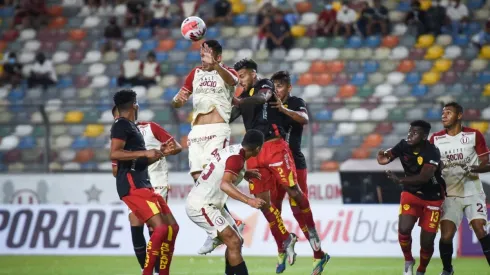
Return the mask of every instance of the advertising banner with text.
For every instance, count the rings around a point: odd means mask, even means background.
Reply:
[[[0,254],[9,255],[34,254],[45,255],[133,255],[133,250],[131,240],[126,207],[119,205],[4,205],[0,205]],[[323,247],[333,256],[366,257],[402,257],[397,238],[398,207],[382,205],[335,205],[323,203],[313,203],[312,208]],[[233,215],[243,220],[246,225],[243,235],[244,241],[243,253],[247,256],[255,255],[273,256],[277,254],[277,248],[265,219],[259,211],[237,202],[230,202],[229,207]],[[174,215],[180,226],[180,230],[176,245],[175,255],[195,255],[207,237],[206,233],[187,218],[184,203],[170,205]],[[286,228],[301,237],[296,246],[296,252],[301,256],[311,256],[312,252],[309,244],[302,234],[289,208],[285,204],[283,216]],[[413,253],[418,257],[420,229],[416,226],[413,233]],[[221,246],[211,255],[222,255],[225,249]],[[437,248],[434,256],[438,255]]]
[[[0,204],[118,204],[122,204],[116,192],[115,179],[111,174],[30,174],[26,175],[0,175]],[[323,203],[342,204],[342,195],[340,185],[339,173],[308,173],[309,196],[312,201],[318,201]],[[169,173],[169,184],[171,188],[169,196],[169,204],[183,202],[194,185],[191,177],[186,173]],[[244,181],[238,186],[243,192],[249,194],[247,181]]]

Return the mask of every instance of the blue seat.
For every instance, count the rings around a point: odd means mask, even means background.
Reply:
[[[13,17],[15,11],[13,7],[4,7],[0,9],[0,17],[4,18],[9,17]]]
[[[466,4],[469,10],[476,10],[480,9],[483,5],[485,1],[483,0],[468,0]]]
[[[20,149],[31,149],[35,147],[36,147],[36,139],[31,136],[27,136],[22,138],[21,139],[17,147]]]
[[[233,17],[233,25],[236,26],[244,26],[249,24],[249,19],[247,15],[245,14],[240,14]]]
[[[152,30],[149,28],[141,28],[137,35],[137,38],[143,41],[146,40],[150,39],[152,36]]]
[[[469,40],[470,41],[468,36],[464,35],[460,34],[462,35],[458,35],[454,37],[453,38],[453,44],[457,46],[467,46],[469,44]]]
[[[331,121],[332,117],[332,112],[331,112],[328,110],[323,110],[321,111],[316,113],[315,115],[315,119],[318,121]]]
[[[7,166],[2,163],[0,163],[0,171],[3,172],[7,171]]]
[[[374,48],[379,47],[380,43],[381,45],[381,40],[380,36],[370,36],[366,39],[365,44],[367,47]]]
[[[140,51],[146,52],[151,51],[153,51],[157,46],[157,41],[150,39],[145,41],[140,49]]]
[[[95,162],[88,162],[81,164],[81,170],[89,171],[93,171],[97,170],[97,163]]]
[[[396,8],[397,11],[404,12],[409,12],[411,10],[410,1],[400,1],[397,7]]]
[[[96,105],[96,109],[101,112],[112,109],[113,104],[114,105],[113,101],[109,98],[105,98],[107,99],[101,99]]]
[[[340,136],[333,136],[328,139],[327,145],[331,147],[336,147],[341,146],[344,142],[344,137]]]
[[[475,34],[481,31],[481,25],[477,22],[471,22],[467,24],[465,30],[464,29],[465,34],[470,35],[470,36]]]
[[[60,79],[59,79],[57,84],[57,88],[59,89],[62,89],[69,88],[73,86],[73,81],[71,77],[64,77]]]
[[[490,83],[490,71],[486,71],[482,72],[478,75],[477,82],[479,84],[486,84]]]
[[[367,77],[365,73],[357,73],[355,74],[354,74],[351,80],[351,84],[358,86],[362,86],[362,85],[366,84],[367,80]]]
[[[439,120],[441,116],[441,110],[438,108],[432,108],[428,110],[426,114],[426,119],[429,120]]]
[[[378,71],[379,67],[379,63],[376,61],[372,61],[372,60],[370,61],[366,61],[364,64],[363,69],[365,73],[373,73]]]
[[[412,91],[412,96],[417,97],[421,97],[426,95],[428,91],[428,90],[427,86],[421,84],[413,86]]]
[[[187,136],[191,129],[191,125],[188,123],[181,123],[179,127],[179,129],[180,135],[185,136]]]
[[[174,50],[186,50],[191,46],[191,42],[188,40],[182,39],[180,39],[176,41],[176,44]]]
[[[291,84],[294,85],[297,83],[298,79],[299,78],[297,74],[293,74],[292,76],[291,74]]]
[[[22,106],[22,101],[13,101],[10,103],[14,103],[8,106],[8,109],[13,113],[25,112],[25,108],[23,104]]]
[[[353,36],[349,38],[346,47],[349,48],[354,48],[356,49],[361,47],[363,43],[362,40],[362,38],[358,36]]]
[[[76,137],[71,146],[72,149],[83,149],[89,147],[91,144],[90,139],[85,137]]]
[[[167,87],[164,92],[163,95],[163,99],[166,101],[171,101],[179,91],[179,88],[175,87]]]
[[[157,62],[163,62],[168,60],[169,56],[168,52],[157,52],[156,54],[156,58]]]
[[[112,88],[117,88],[118,86],[117,77],[112,77],[110,80],[109,87]]]
[[[298,16],[295,14],[287,14],[284,18],[287,23],[291,26],[295,25],[298,21]]]
[[[189,52],[186,57],[186,61],[191,62],[199,62],[201,59],[200,52],[194,51],[190,52]]]
[[[216,39],[220,36],[220,32],[218,28],[215,27],[211,27],[207,29],[206,36],[207,39]]]
[[[11,90],[7,98],[10,102],[12,102],[19,101],[23,99],[25,95],[25,92],[21,89],[13,89],[15,90]]]
[[[174,71],[176,75],[180,76],[184,76],[188,74],[191,68],[190,68],[188,64],[178,64],[174,67]]]
[[[410,72],[412,73],[407,74],[405,79],[405,83],[411,85],[415,85],[419,84],[421,77],[419,73],[415,72]]]

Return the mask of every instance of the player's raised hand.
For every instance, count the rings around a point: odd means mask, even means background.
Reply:
[[[284,112],[282,111],[286,109],[285,108],[282,102],[279,98],[280,97],[275,96],[276,100],[276,101],[270,103],[273,109],[274,108],[278,109],[279,112]]]
[[[389,179],[393,181],[395,183],[400,184],[400,180],[396,175],[395,173],[390,170],[386,170],[385,172],[388,178]]]
[[[174,100],[175,102],[184,103],[189,99],[189,92],[186,91],[181,89],[174,98]]]
[[[202,47],[202,54],[203,52],[202,60],[203,62],[208,64],[212,66],[214,66],[218,64],[218,62],[215,58],[213,54],[213,50],[206,44],[204,43]]]
[[[247,170],[244,175],[244,179],[248,181],[249,181],[254,178],[259,180],[261,179],[261,175],[258,170],[259,169],[250,169],[252,170]]]
[[[163,157],[163,152],[159,150],[155,149],[145,150],[145,157],[150,159],[159,158]]]
[[[252,207],[258,209],[259,209],[265,205],[266,204],[265,201],[259,198],[250,198],[247,200],[247,204]]]
[[[168,142],[166,143],[161,145],[160,150],[163,154],[163,156],[167,156],[171,154],[176,148],[175,143],[173,142]]]
[[[380,165],[385,165],[389,163],[390,161],[390,159],[387,154],[386,151],[382,150],[379,150],[377,156],[377,160]]]

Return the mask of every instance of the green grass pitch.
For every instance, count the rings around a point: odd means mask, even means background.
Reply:
[[[84,256],[0,256],[0,274],[25,275],[133,275],[141,274],[136,261],[134,257]],[[322,274],[355,275],[359,274],[366,275],[398,275],[402,274],[403,259],[399,258],[339,258],[333,257],[327,265],[326,271]],[[180,256],[173,259],[171,271],[171,275],[220,275],[224,273],[224,262],[222,258],[209,256]],[[454,260],[456,275],[490,275],[490,269],[483,258],[459,258]],[[245,259],[251,275],[264,275],[275,274],[275,257],[246,257]],[[288,268],[283,274],[298,275],[309,275],[312,269],[311,258],[299,257],[294,266]],[[440,275],[441,267],[440,258],[435,258],[430,264],[426,275]]]

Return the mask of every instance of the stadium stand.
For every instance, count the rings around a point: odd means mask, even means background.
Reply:
[[[469,9],[470,19],[457,34],[444,27],[439,35],[425,34],[415,37],[413,27],[404,20],[411,8],[409,0],[387,0],[382,2],[387,9],[391,27],[390,35],[373,35],[364,37],[358,32],[351,36],[324,37],[316,35],[315,25],[319,14],[324,9],[323,1],[289,1],[294,11],[285,16],[295,40],[292,50],[276,49],[270,53],[263,49],[256,50],[256,14],[260,6],[253,0],[232,0],[233,24],[209,26],[206,39],[217,39],[224,45],[223,60],[229,65],[244,57],[251,57],[258,61],[261,75],[268,76],[278,70],[288,70],[293,73],[294,93],[304,98],[309,106],[311,122],[308,126],[303,144],[311,168],[315,170],[336,170],[341,162],[351,158],[363,159],[374,157],[378,148],[390,146],[405,136],[407,120],[426,119],[434,123],[432,128],[440,129],[441,102],[456,100],[466,108],[465,116],[470,126],[481,130],[490,141],[488,122],[490,118],[490,41],[484,41],[487,21],[490,15],[490,1],[478,0],[463,1]],[[186,75],[194,65],[200,62],[199,44],[182,39],[179,27],[152,30],[146,27],[122,27],[121,51],[103,50],[106,43],[103,30],[108,26],[110,17],[117,16],[121,25],[126,12],[125,5],[119,5],[105,13],[87,13],[78,1],[48,0],[46,4],[49,17],[47,25],[40,28],[11,28],[15,13],[14,7],[0,7],[0,57],[7,63],[9,53],[16,51],[24,79],[19,86],[0,86],[0,172],[44,171],[47,163],[50,171],[107,171],[111,166],[108,157],[109,131],[111,124],[112,95],[118,90],[117,83],[121,65],[126,60],[130,49],[137,49],[138,59],[144,61],[149,51],[153,51],[161,69],[161,78],[157,85],[148,87],[136,86],[141,108],[139,120],[152,120],[160,123],[186,146],[186,134],[190,131],[191,104],[180,110],[173,110],[168,103],[178,91]],[[53,65],[58,79],[54,86],[28,88],[26,80],[30,66],[35,62],[36,52],[44,52]],[[169,159],[171,169],[184,171],[187,167],[187,152]],[[243,130],[239,122],[231,127],[234,140],[240,140]],[[205,1],[199,9],[203,18],[209,17],[204,11],[212,10],[212,1]],[[421,9],[427,11],[431,5],[429,0],[421,0]],[[331,5],[337,11],[341,10],[341,3],[335,0]],[[360,14],[358,1],[350,6]],[[173,21],[177,26],[180,19],[176,17]],[[176,3],[172,2],[172,11],[176,10]],[[284,6],[286,1],[275,1]],[[0,74],[5,71],[5,64],[0,70]]]

